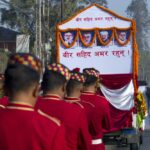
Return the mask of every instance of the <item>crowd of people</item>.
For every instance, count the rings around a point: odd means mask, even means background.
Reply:
[[[43,73],[41,73],[43,69],[40,60],[36,57],[34,55],[22,53],[17,53],[10,56],[4,75],[3,84],[4,97],[0,99],[0,150],[104,150],[105,146],[103,142],[103,137],[104,133],[111,129],[112,124],[110,115],[109,104],[105,98],[99,94],[97,90],[100,82],[100,74],[95,68],[85,68],[82,73],[78,68],[71,71],[65,66],[63,64],[57,63],[48,64],[45,68]],[[39,82],[41,78],[43,82]]]

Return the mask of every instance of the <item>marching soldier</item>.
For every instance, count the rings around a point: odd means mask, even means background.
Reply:
[[[64,126],[62,126],[59,120],[48,115],[44,113],[39,109],[37,113],[34,109],[34,105],[35,105],[39,89],[39,84],[41,64],[39,60],[35,56],[27,54],[21,53],[13,54],[10,58],[7,67],[5,71],[5,76],[4,87],[5,91],[9,97],[10,101],[6,108],[0,111],[0,149],[3,150],[43,150],[66,150],[66,142],[64,138],[65,134]]]
[[[81,101],[80,96],[81,96],[81,92],[83,89],[83,85],[85,81],[85,79],[84,75],[78,72],[79,70],[78,71],[74,70],[71,72],[71,76],[69,81],[68,81],[66,89],[67,93],[67,97],[65,97],[65,101],[72,103],[79,106],[80,108],[84,109],[87,119],[89,131],[90,134],[91,130],[90,132],[91,129],[91,125],[92,113],[95,107],[95,105],[93,103],[85,101]]]
[[[63,122],[66,128],[66,136],[68,148],[71,150],[88,150],[91,143],[91,141],[90,136],[88,132],[88,128],[85,115],[82,109],[77,106],[73,104],[68,103],[63,100],[66,90],[66,84],[70,77],[70,73],[68,69],[64,65],[60,64],[53,63],[53,64],[48,65],[43,77],[42,85],[41,85],[43,92],[44,96],[40,98],[36,106],[36,108],[40,108],[41,110],[58,118]]]
[[[95,70],[92,68],[88,68],[90,69],[84,69],[83,72],[85,74],[86,78],[86,80],[84,84],[84,89],[82,94],[81,95],[80,99],[94,104],[95,107],[93,112],[92,115],[91,125],[92,127],[90,131],[91,131],[92,139],[92,145],[91,150],[104,150],[105,148],[105,147],[102,140],[103,136],[103,129],[109,130],[111,127],[110,114],[109,110],[109,106],[103,105],[104,97],[101,97],[96,94],[97,86],[97,82],[99,77],[99,73]]]

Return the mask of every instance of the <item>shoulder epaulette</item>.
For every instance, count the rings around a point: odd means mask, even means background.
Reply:
[[[45,113],[39,109],[38,108],[38,113],[43,116],[49,119],[59,126],[61,126],[61,121],[58,119],[49,115]]]
[[[0,108],[5,108],[5,106],[0,104]]]
[[[90,102],[84,101],[81,102],[88,104],[93,107],[95,107],[95,105]]]

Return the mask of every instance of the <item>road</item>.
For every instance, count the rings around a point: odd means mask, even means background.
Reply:
[[[146,130],[143,135],[143,143],[140,148],[140,150],[150,150],[150,130]],[[115,146],[106,146],[106,150],[130,150],[129,147],[124,147],[118,148]]]

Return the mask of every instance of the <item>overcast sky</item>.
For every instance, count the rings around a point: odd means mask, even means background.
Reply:
[[[128,6],[131,2],[133,0],[107,0],[108,4],[108,8],[116,13],[118,13],[118,14],[126,17],[126,12],[125,11]],[[149,12],[150,12],[150,0],[147,0]],[[0,6],[0,7],[4,7],[2,6]]]
[[[107,0],[108,4],[108,8],[114,11],[114,12],[119,14],[123,16],[127,16],[126,15],[125,11],[128,6],[131,2],[133,0]],[[149,12],[150,12],[150,0],[147,0]]]

